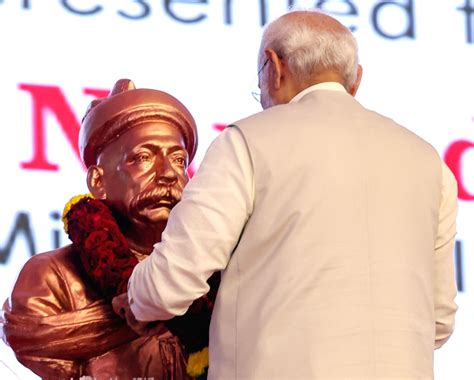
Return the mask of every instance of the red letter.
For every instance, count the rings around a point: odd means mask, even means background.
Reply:
[[[466,140],[459,140],[452,143],[448,148],[445,154],[444,159],[446,163],[450,168],[455,176],[458,183],[458,196],[460,200],[470,201],[474,200],[474,194],[468,192],[465,186],[463,181],[462,170],[462,157],[466,150],[474,148],[474,142]]]
[[[90,88],[84,88],[83,93],[89,95],[93,96],[96,98],[103,98],[107,97],[110,91],[109,90]]]
[[[213,127],[213,129],[218,131],[220,132],[224,130],[228,126],[227,124],[215,123],[214,123],[212,127]]]
[[[56,117],[61,127],[78,158],[81,162],[78,146],[78,136],[80,125],[73,112],[61,89],[56,86],[38,85],[20,84],[18,88],[29,92],[32,97],[33,103],[33,156],[30,161],[20,163],[21,167],[25,169],[36,170],[45,170],[58,171],[58,165],[50,162],[46,155],[45,121],[44,116],[46,111],[52,112]],[[96,96],[107,96],[108,91],[102,90],[85,89],[84,93]]]
[[[192,178],[198,168],[194,161],[193,161],[189,167],[188,166],[187,173],[190,179],[191,178]],[[220,132],[224,130],[227,126],[226,124],[214,123],[212,126],[213,129],[216,130]]]
[[[189,178],[192,178],[194,175],[196,171],[196,166],[194,162],[193,162],[188,166],[187,170],[187,174]]]

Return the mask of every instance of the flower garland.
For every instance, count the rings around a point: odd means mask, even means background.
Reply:
[[[81,261],[88,275],[99,288],[106,299],[110,300],[114,297],[127,291],[128,281],[138,260],[129,250],[128,242],[123,235],[110,209],[103,201],[96,199],[90,194],[74,196],[65,206],[62,217],[64,228],[73,244],[79,252]],[[208,366],[208,332],[211,313],[220,280],[219,275],[215,274],[209,281],[211,288],[210,292],[193,303],[186,314],[180,317],[176,317],[165,323],[174,335],[179,337],[189,355],[187,366],[188,375],[201,379],[206,377],[206,370]]]
[[[94,198],[90,195],[73,197],[66,206],[63,212],[64,227],[70,239],[79,251],[81,261],[88,275],[98,286],[105,298],[110,300],[114,297],[127,291],[128,281],[138,260],[134,255],[130,253],[127,241],[121,232],[109,208],[100,200]]]

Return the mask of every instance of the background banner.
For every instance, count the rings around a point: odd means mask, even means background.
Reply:
[[[77,139],[80,122],[90,101],[96,97],[104,96],[119,78],[131,78],[138,88],[155,88],[171,93],[187,106],[198,122],[199,146],[193,166],[195,170],[208,146],[224,126],[260,110],[260,106],[250,94],[257,89],[257,55],[263,24],[283,14],[289,6],[321,8],[352,29],[359,42],[361,63],[365,72],[357,98],[364,106],[390,117],[430,142],[450,166],[458,180],[460,205],[455,256],[459,294],[456,300],[459,306],[455,333],[445,346],[435,354],[435,375],[438,380],[474,379],[474,368],[470,346],[474,340],[474,97],[474,0],[393,0],[328,0],[324,1],[268,0],[0,0],[0,121],[1,198],[0,204],[0,301],[6,299],[23,264],[33,255],[68,243],[59,217],[69,197],[87,192],[84,168],[79,159]],[[10,349],[0,341],[0,378],[38,378],[18,363]]]

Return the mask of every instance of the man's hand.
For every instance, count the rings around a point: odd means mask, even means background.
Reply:
[[[167,330],[163,323],[157,322],[145,322],[137,321],[130,308],[128,301],[128,296],[126,292],[112,299],[112,306],[116,314],[125,319],[130,328],[136,333],[141,336],[160,335],[166,332]]]
[[[112,300],[112,306],[116,314],[120,316],[121,318],[125,319],[126,317],[126,309],[130,310],[130,307],[128,301],[128,297],[127,293],[123,293],[118,296],[114,297]]]

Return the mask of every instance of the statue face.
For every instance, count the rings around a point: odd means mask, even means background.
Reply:
[[[180,200],[184,185],[189,181],[186,171],[188,164],[188,155],[181,132],[175,126],[164,121],[149,121],[132,128],[108,145],[99,156],[98,164],[103,170],[102,183],[106,200],[109,205],[124,218],[133,224],[166,223],[171,209]]]

